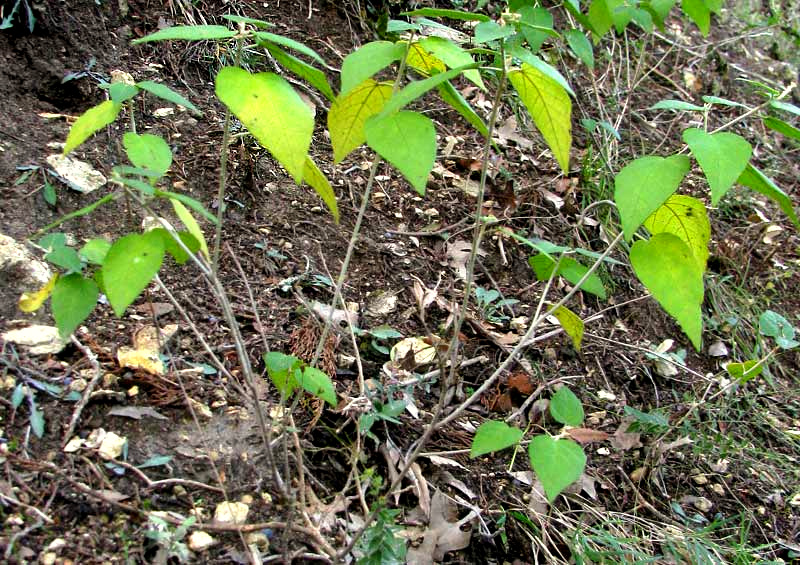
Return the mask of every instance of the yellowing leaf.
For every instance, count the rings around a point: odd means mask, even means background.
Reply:
[[[331,185],[327,178],[310,157],[306,156],[306,161],[303,180],[313,188],[329,209],[334,217],[335,222],[339,223],[339,212],[335,194]]]
[[[409,49],[407,57],[407,64],[411,67],[417,70],[427,77],[447,70],[445,63],[435,56],[426,51],[419,43],[412,43]],[[399,44],[405,45],[407,42],[399,42]]]
[[[364,125],[368,118],[380,112],[391,95],[392,91],[391,83],[378,83],[372,79],[368,79],[343,96],[339,95],[332,104],[328,116],[328,125],[336,163],[340,162],[353,150],[358,147],[366,141]]]
[[[509,72],[509,80],[516,90],[555,157],[564,172],[568,173],[571,142],[571,101],[565,89],[554,80],[525,62],[520,69]]]
[[[306,156],[310,146],[314,123],[313,112],[286,80],[274,73],[264,73],[252,74],[243,69],[234,67],[224,67],[217,75],[215,85],[217,96],[245,126],[248,130],[286,169],[298,185],[303,180]]]
[[[564,306],[560,306],[553,313],[564,330],[570,337],[576,350],[580,351],[581,344],[584,331],[584,324],[580,317]]]
[[[440,60],[450,68],[455,68],[474,63],[474,60],[470,54],[458,45],[447,39],[440,37],[433,36],[422,39],[419,43],[426,51]],[[477,69],[473,69],[464,71],[464,76],[480,88],[486,90],[485,85]]]
[[[210,256],[206,240],[202,231],[199,225],[188,209],[180,202],[174,198],[170,198],[174,211],[187,230],[199,243],[200,249],[207,261],[210,261]]]
[[[40,308],[50,295],[58,279],[58,273],[55,273],[43,287],[36,291],[31,293],[26,292],[21,295],[18,302],[19,309],[23,312],[29,313],[34,312]]]
[[[701,345],[702,323],[701,306],[704,294],[703,279],[703,272],[688,245],[678,237],[670,233],[659,233],[647,241],[640,240],[634,243],[630,252],[631,263],[637,276],[666,311],[676,319],[695,347],[699,352]]]
[[[93,134],[115,120],[123,106],[111,100],[108,100],[96,106],[91,108],[79,117],[72,126],[66,140],[63,152],[65,156],[80,145]]]
[[[705,205],[699,200],[689,196],[681,195],[672,195],[661,207],[645,220],[644,225],[653,235],[660,233],[670,233],[677,236],[687,244],[698,262],[699,267],[704,271],[709,254],[708,249],[708,244],[710,240],[710,224]]]

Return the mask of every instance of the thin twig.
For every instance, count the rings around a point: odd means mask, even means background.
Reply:
[[[93,391],[102,376],[102,371],[96,356],[89,348],[85,346],[73,335],[70,339],[73,344],[83,353],[95,373],[85,389],[74,410],[68,426],[62,440],[62,448],[68,443],[74,433],[83,410],[89,402]]]

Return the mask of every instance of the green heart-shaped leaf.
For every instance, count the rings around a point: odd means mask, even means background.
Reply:
[[[479,427],[474,436],[470,452],[470,457],[474,458],[484,454],[501,450],[514,445],[519,442],[523,435],[523,431],[517,428],[509,426],[506,422],[489,420],[485,422]]]
[[[127,307],[133,302],[146,287],[160,268],[164,257],[165,249],[163,238],[160,233],[154,231],[143,234],[131,234],[123,237],[116,241],[109,250],[105,258],[101,272],[104,290],[115,313],[118,317],[122,315]]]
[[[688,245],[678,237],[669,233],[661,233],[653,236],[649,241],[638,241],[633,244],[630,253],[631,264],[637,276],[667,312],[676,319],[695,347],[699,351],[701,346],[702,320],[701,306],[704,294],[702,270]]]
[[[436,155],[436,132],[432,121],[424,115],[409,111],[403,111],[385,117],[375,116],[365,122],[366,139],[370,147],[400,171],[419,194],[424,195],[428,176],[433,166]]]
[[[630,240],[637,228],[676,191],[690,167],[690,160],[684,155],[676,155],[666,158],[652,156],[644,157],[634,160],[622,169],[615,178],[615,199],[626,239]]]
[[[696,258],[701,269],[705,270],[708,254],[708,245],[711,233],[709,220],[705,205],[701,201],[687,195],[672,195],[658,210],[645,220],[644,225],[653,235],[660,233],[671,233],[677,236],[687,244]]]
[[[273,73],[264,73],[252,74],[243,69],[235,67],[224,67],[217,75],[215,85],[217,96],[244,125],[248,130],[281,164],[299,185],[303,179],[305,165],[314,125],[313,111],[300,97],[286,80]]]
[[[689,146],[705,175],[711,188],[712,204],[716,205],[739,177],[745,169],[752,154],[752,145],[739,135],[725,132],[710,134],[696,128],[691,128],[683,131],[683,139]]]
[[[572,440],[566,439],[555,439],[548,435],[539,435],[532,439],[528,447],[530,461],[535,473],[542,483],[546,495],[550,504],[568,486],[579,479],[585,467],[586,461],[586,456],[582,448]]]
[[[550,412],[554,419],[560,423],[570,426],[576,427],[582,424],[584,417],[584,411],[581,402],[573,392],[567,386],[562,386],[551,398],[549,407]]]
[[[95,307],[99,291],[97,284],[93,281],[84,277],[77,273],[59,278],[54,287],[51,299],[51,309],[61,336],[67,338],[89,315]]]

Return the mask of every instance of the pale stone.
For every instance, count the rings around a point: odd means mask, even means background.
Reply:
[[[200,530],[196,530],[190,534],[188,541],[188,546],[190,550],[197,552],[201,552],[206,550],[216,544],[218,542],[209,534]]]
[[[223,523],[244,524],[249,512],[249,506],[241,502],[222,502],[216,507],[214,515],[214,521],[218,523]]]
[[[46,552],[41,555],[39,560],[42,565],[54,565],[57,559],[57,554],[54,552]]]
[[[39,260],[22,244],[8,236],[0,234],[0,270],[5,274],[10,274],[13,270],[15,274],[13,280],[18,284],[37,289],[47,283],[52,275],[52,271],[48,264]]]
[[[10,330],[2,334],[3,341],[10,342],[29,348],[29,353],[35,355],[40,355],[55,354],[62,351],[68,341],[61,337],[57,328],[52,326],[38,325],[32,325],[25,328]]]
[[[707,512],[711,510],[714,504],[708,499],[704,497],[699,497],[693,501],[693,505],[701,512]]]
[[[87,194],[92,192],[104,186],[107,182],[106,177],[86,162],[61,154],[52,154],[47,157],[47,162],[66,183],[69,187],[79,192]]]
[[[63,450],[66,453],[73,453],[78,451],[84,444],[84,440],[76,436],[70,440],[65,446]]]
[[[249,545],[254,545],[263,552],[265,549],[269,547],[269,538],[264,534],[260,532],[250,532],[245,537],[245,542]]]
[[[71,382],[69,386],[69,390],[75,392],[83,392],[88,385],[86,379],[82,378],[77,378]]]
[[[64,547],[65,547],[67,543],[65,539],[61,538],[56,538],[51,541],[47,548],[48,551],[58,551]]]
[[[99,448],[99,454],[104,459],[115,459],[121,455],[127,439],[112,432],[108,432],[103,439]]]

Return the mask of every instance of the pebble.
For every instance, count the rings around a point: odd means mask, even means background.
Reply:
[[[214,545],[217,541],[209,534],[200,530],[196,530],[189,535],[188,545],[189,549],[196,552],[204,551]]]
[[[65,539],[61,538],[56,538],[51,541],[46,550],[55,552],[65,547],[67,543]]]
[[[57,559],[57,554],[54,552],[46,552],[40,556],[39,560],[42,565],[54,565]]]
[[[241,524],[245,523],[249,510],[249,506],[241,502],[222,502],[216,507],[214,515],[214,521],[218,523],[228,523]]]

